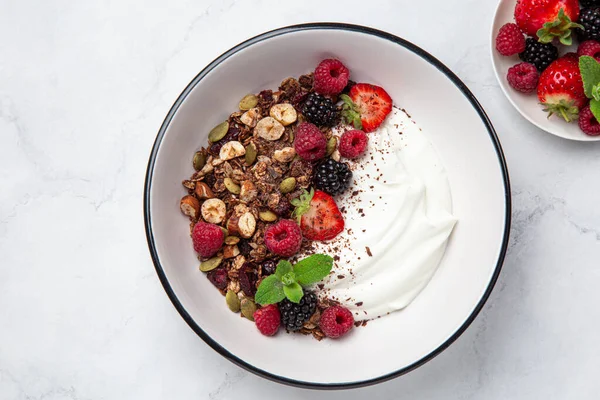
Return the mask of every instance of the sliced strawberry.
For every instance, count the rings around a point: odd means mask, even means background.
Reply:
[[[383,122],[392,109],[392,99],[384,89],[378,86],[365,83],[357,83],[350,89],[349,96],[342,95],[341,97],[344,102],[343,111],[344,117],[348,123],[352,123],[356,129],[361,129],[367,132],[371,132],[378,128]],[[358,124],[358,116],[360,119],[360,124]]]
[[[294,214],[300,221],[300,225],[303,236],[307,239],[320,241],[331,240],[344,230],[344,219],[333,198],[325,192],[319,190],[313,191],[312,188],[310,193],[306,192],[298,199],[294,199],[291,203],[297,207]]]

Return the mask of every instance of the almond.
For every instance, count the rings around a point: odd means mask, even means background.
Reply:
[[[180,204],[180,208],[183,214],[195,220],[197,219],[200,214],[200,202],[194,197],[190,195],[186,195],[181,199]]]
[[[240,200],[245,202],[248,203],[252,201],[257,197],[258,193],[258,191],[256,187],[252,181],[248,180],[242,182],[241,187],[240,196]]]
[[[198,182],[196,183],[195,192],[196,196],[201,200],[215,198],[214,194],[207,184],[204,182]]]
[[[224,219],[226,214],[226,207],[225,203],[221,200],[216,198],[211,198],[213,199],[208,199],[202,204],[201,209],[202,216],[205,221],[210,223],[217,224],[221,223]]]

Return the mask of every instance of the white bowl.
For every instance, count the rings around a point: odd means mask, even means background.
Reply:
[[[498,5],[494,18],[491,31],[490,45],[492,62],[495,74],[502,90],[507,98],[522,116],[541,129],[554,135],[567,139],[579,141],[595,141],[600,140],[600,136],[591,136],[587,135],[581,131],[576,121],[568,123],[561,119],[557,116],[547,117],[547,113],[543,111],[536,94],[523,94],[513,89],[508,83],[506,76],[509,68],[518,63],[522,62],[517,55],[506,57],[499,54],[496,49],[495,42],[497,34],[501,26],[509,22],[514,22],[514,11],[517,0],[501,0]],[[559,51],[561,55],[569,51],[576,51],[577,44],[575,40],[575,44],[567,50],[566,46],[560,46]]]
[[[297,386],[336,388],[366,385],[392,378],[420,366],[449,346],[470,324],[481,309],[499,275],[508,242],[510,219],[510,193],[507,169],[498,139],[489,120],[473,95],[455,75],[431,55],[405,40],[383,32],[359,26],[327,23],[292,26],[265,33],[242,43],[220,56],[196,76],[176,101],[159,131],[148,165],[145,192],[145,222],[150,251],[160,279],[173,304],[192,329],[214,349],[235,363],[263,377]],[[374,321],[339,340],[317,341],[310,337],[281,332],[274,338],[262,336],[250,322],[227,310],[224,299],[198,269],[198,262],[191,245],[187,220],[179,211],[179,199],[185,194],[180,182],[192,173],[191,159],[194,151],[206,143],[208,130],[227,117],[244,94],[277,87],[284,78],[310,72],[322,58],[338,57],[350,68],[353,79],[383,85],[398,105],[405,108],[420,125],[438,151],[447,169],[452,190],[455,215],[459,220],[439,269],[430,283],[408,308]]]

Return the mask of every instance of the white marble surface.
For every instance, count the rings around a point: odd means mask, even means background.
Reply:
[[[488,54],[488,32],[496,1],[487,0],[368,1],[338,1],[158,0],[21,1],[1,0],[0,9],[0,399],[80,399],[220,399],[303,398],[324,399],[401,398],[410,399],[597,399],[600,392],[598,331],[600,327],[600,264],[600,144],[575,143],[555,138],[531,126],[512,109],[494,80]],[[467,83],[492,118],[505,150],[513,183],[514,220],[510,248],[500,281],[481,315],[462,337],[438,358],[408,375],[374,387],[344,392],[310,392],[265,381],[229,363],[196,337],[173,308],[158,281],[147,250],[142,218],[142,187],[147,159],[158,127],[175,98],[197,72],[220,53],[248,37],[286,24],[331,20],[369,25],[407,38],[437,56]]]

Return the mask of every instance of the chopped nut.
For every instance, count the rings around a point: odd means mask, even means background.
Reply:
[[[226,260],[227,259],[235,257],[240,254],[240,253],[239,249],[237,245],[225,245],[223,249],[223,256]]]
[[[190,190],[194,190],[196,185],[194,181],[188,180],[184,180],[182,183],[182,184],[185,188]]]
[[[252,213],[249,211],[240,215],[235,213],[231,216],[227,223],[227,227],[230,233],[234,234],[238,234],[244,238],[250,238],[254,233],[256,229],[256,219]]]
[[[341,157],[339,150],[335,149],[337,150],[333,151],[330,157],[334,160],[339,162]]]
[[[273,141],[278,140],[283,134],[285,130],[284,126],[279,122],[275,119],[271,117],[265,117],[259,121],[254,129],[255,134],[260,137],[266,140]]]
[[[240,194],[241,188],[240,189],[240,185],[237,184],[230,178],[225,178],[223,182],[228,191],[232,193],[233,194]]]
[[[236,281],[230,280],[227,287],[227,290],[236,293],[240,292],[240,288],[239,281]]]
[[[235,257],[232,264],[233,269],[238,270],[243,266],[246,261],[246,259],[243,255],[239,255]]]
[[[271,107],[270,112],[270,116],[274,118],[284,126],[289,125],[293,123],[297,120],[297,113],[293,105],[286,103],[282,103],[280,104],[276,104]]]
[[[220,160],[228,160],[245,155],[246,150],[242,144],[238,141],[231,141],[224,144],[221,148],[219,155]]]
[[[256,187],[253,182],[249,180],[242,181],[240,195],[240,200],[245,202],[248,203],[252,201],[257,197],[258,193],[258,191]]]
[[[188,195],[182,198],[180,202],[180,208],[183,214],[195,220],[197,219],[200,213],[200,202],[194,196]]]
[[[244,113],[240,118],[241,122],[243,123],[247,126],[253,128],[256,126],[258,121],[260,117],[260,110],[257,108],[252,108]]]
[[[207,184],[204,182],[198,182],[196,183],[195,192],[196,196],[201,200],[215,198],[214,194]]]
[[[239,237],[235,236],[227,236],[224,241],[226,245],[234,245],[238,243],[239,243],[240,239]]]
[[[217,224],[221,223],[225,217],[226,213],[226,207],[225,203],[221,200],[217,198],[213,198],[205,201],[202,205],[201,210],[202,216],[205,221],[210,223]]]
[[[295,149],[292,147],[286,147],[280,150],[277,150],[273,153],[273,157],[276,161],[284,163],[291,162],[294,158],[296,154]]]

